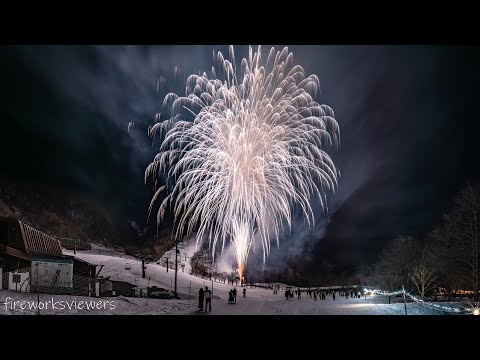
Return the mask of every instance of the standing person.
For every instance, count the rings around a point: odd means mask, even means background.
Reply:
[[[203,311],[204,294],[204,291],[202,287],[201,287],[199,291],[199,297],[198,295],[199,302],[198,307],[200,311]]]
[[[236,303],[237,292],[236,288],[234,288],[233,293],[234,304],[235,303]]]
[[[233,290],[232,288],[229,292],[229,299],[228,303],[231,304],[233,304]]]
[[[335,290],[332,295],[333,297],[334,302],[335,300]]]
[[[246,295],[246,287],[244,287],[243,290],[243,296],[245,299]]]
[[[208,288],[208,286],[206,286],[205,289],[205,312],[207,312],[207,307],[209,312],[211,312],[211,292]]]

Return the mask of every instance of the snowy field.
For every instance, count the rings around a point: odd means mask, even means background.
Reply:
[[[101,299],[75,296],[40,294],[40,301],[43,305],[40,314],[57,315],[65,314],[94,315],[161,315],[165,314],[188,315],[330,315],[404,315],[404,305],[400,303],[396,304],[375,304],[374,299],[338,299],[334,301],[330,298],[316,301],[309,297],[304,297],[300,300],[295,299],[287,301],[281,294],[275,295],[270,291],[259,289],[247,289],[247,297],[237,296],[237,304],[228,304],[226,296],[215,297],[212,303],[212,312],[204,313],[197,310],[196,298],[178,300],[174,299],[168,300],[125,297],[121,296]],[[37,294],[0,290],[0,314],[6,315],[37,314],[38,310],[31,308],[28,302],[36,302]],[[415,303],[407,303],[407,315],[438,315],[443,313],[435,309],[430,309]],[[56,309],[52,309],[52,302],[55,302]],[[17,301],[14,309],[11,301]],[[23,309],[19,308],[23,300]],[[4,304],[8,298],[8,305]]]
[[[246,297],[243,298],[241,287],[237,287],[237,304],[228,304],[228,293],[232,286],[226,284],[213,282],[213,291],[212,312],[206,313],[197,311],[197,294],[201,286],[212,288],[212,282],[178,271],[177,288],[180,299],[154,299],[121,297],[101,298],[102,299],[75,296],[40,294],[40,302],[56,302],[56,309],[52,309],[52,304],[40,310],[40,314],[102,314],[121,315],[125,314],[148,315],[156,314],[201,315],[405,315],[403,303],[385,304],[380,296],[357,299],[348,299],[337,297],[335,301],[330,297],[325,300],[315,300],[303,293],[301,299],[286,300],[282,291],[275,296],[271,290],[247,288]],[[77,252],[76,257],[98,265],[105,265],[99,275],[104,277],[110,276],[112,280],[126,281],[144,288],[154,285],[173,290],[175,272],[171,269],[167,272],[165,267],[153,263],[147,264],[146,279],[141,279],[141,261],[129,256],[114,256],[100,255],[94,250]],[[0,314],[36,314],[38,310],[28,308],[28,304],[23,304],[24,309],[19,308],[19,302],[14,310],[11,303],[5,305],[7,297],[11,301],[36,301],[37,294],[0,290]],[[417,303],[407,303],[407,315],[436,315],[445,313]],[[126,261],[131,265],[131,269],[125,270]],[[65,254],[73,255],[72,251],[63,250]],[[91,309],[86,309],[86,301]]]

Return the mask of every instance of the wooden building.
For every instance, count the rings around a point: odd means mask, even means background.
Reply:
[[[52,237],[15,218],[7,217],[0,217],[0,264],[3,274],[15,272],[30,268],[29,291],[39,291],[49,293],[68,293],[76,295],[93,295],[96,275],[96,266],[73,256],[64,255],[59,240]],[[2,288],[9,288],[8,281],[3,281]]]

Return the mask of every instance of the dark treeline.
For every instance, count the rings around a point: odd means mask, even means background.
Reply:
[[[427,235],[419,237],[399,236],[388,247],[383,250],[365,282],[377,286],[384,290],[392,291],[402,289],[415,293],[422,297],[437,294],[437,289],[443,289],[449,299],[458,294],[465,294],[464,291],[473,291],[474,301],[478,301],[478,291],[480,243],[480,185],[467,184],[455,197],[453,205],[444,215],[439,225],[433,229]]]

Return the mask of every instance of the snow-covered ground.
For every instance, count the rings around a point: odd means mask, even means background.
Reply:
[[[196,314],[215,315],[334,315],[404,315],[404,303],[388,304],[380,304],[380,297],[370,297],[358,299],[345,299],[337,296],[335,302],[330,296],[325,300],[315,300],[303,293],[301,300],[293,299],[287,301],[281,291],[275,296],[271,290],[248,288],[244,299],[241,288],[237,286],[237,304],[228,304],[228,293],[232,286],[226,284],[213,282],[213,290],[212,313],[205,313],[197,311],[197,296],[199,288],[206,286],[212,289],[212,282],[202,279],[179,270],[177,280],[177,291],[181,298],[168,300],[137,298],[115,297],[99,299],[95,298],[40,294],[40,302],[47,300],[70,302],[75,299],[77,306],[80,301],[115,301],[114,309],[108,304],[101,309],[88,310],[65,306],[63,310],[40,310],[41,313],[54,314],[176,314],[191,315]],[[112,280],[126,281],[144,288],[154,285],[173,290],[175,272],[155,263],[147,264],[146,273],[146,278],[142,280],[141,261],[130,256],[118,256],[98,255],[98,251],[77,251],[76,257],[98,265],[104,265],[99,275],[104,277],[110,276]],[[35,301],[37,294],[0,290],[0,314],[9,314],[36,313],[35,310],[9,309],[4,303],[7,297],[17,300]],[[444,313],[417,303],[407,303],[407,311],[408,315],[419,314],[444,314]],[[125,269],[126,261],[132,266],[130,270]],[[64,250],[65,254],[73,255],[73,251]]]
[[[179,242],[177,246],[179,251],[179,255],[177,255],[178,270],[190,274],[191,271],[190,260],[197,250],[196,242],[193,238],[187,241]],[[167,257],[170,269],[174,269],[175,263],[175,246],[173,248],[165,252],[160,259],[161,264],[166,267]]]
[[[287,301],[281,292],[275,295],[269,290],[247,288],[246,298],[240,292],[236,304],[228,304],[227,300],[214,302],[212,305],[212,312],[207,314],[228,315],[405,315],[404,303],[390,304],[377,304],[374,298],[348,299],[338,297],[334,300],[328,296],[326,300],[315,300],[303,294],[301,300],[293,299]],[[417,303],[407,303],[407,315],[438,315],[447,314],[437,310],[426,307]],[[188,315],[197,313],[202,314],[192,307],[175,313]]]

